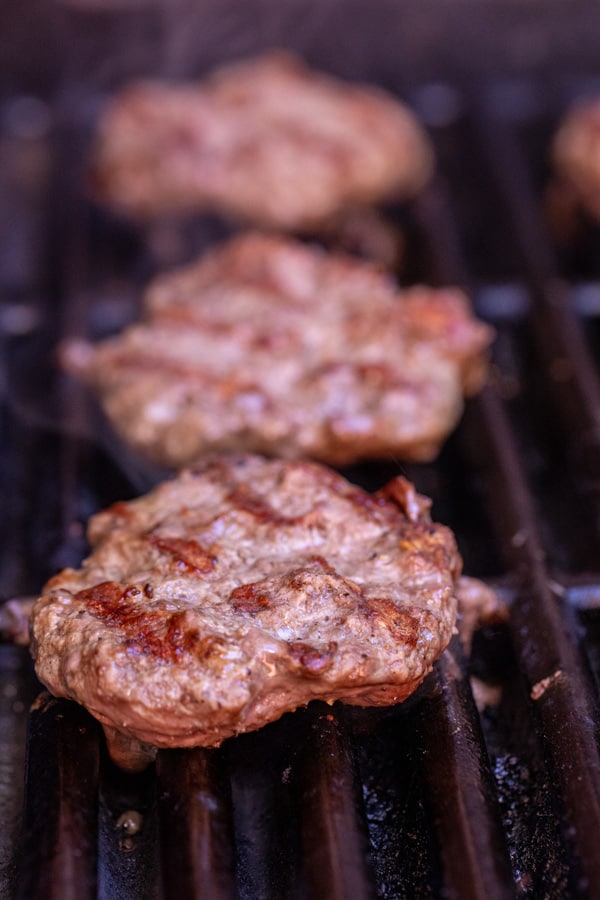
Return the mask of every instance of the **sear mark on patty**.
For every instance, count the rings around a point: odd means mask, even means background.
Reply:
[[[369,597],[365,602],[368,618],[384,625],[398,642],[413,648],[416,646],[424,628],[433,631],[437,624],[435,617],[430,613],[420,608],[410,608],[401,609],[392,601],[387,598],[379,597]]]
[[[142,610],[134,606],[131,601],[140,595],[139,589],[132,585],[126,587],[114,582],[104,582],[78,592],[74,598],[84,603],[90,613],[120,630],[124,637],[127,652],[149,654],[164,662],[176,663],[185,654],[193,654],[201,660],[217,653],[221,642],[217,636],[207,635],[202,639],[197,629],[186,628],[186,611],[177,611],[168,616],[157,610]]]
[[[207,574],[215,568],[218,559],[211,551],[204,548],[197,542],[193,540],[170,537],[151,535],[147,538],[151,544],[160,550],[166,552],[172,556],[177,567],[193,573]]]
[[[270,606],[270,599],[267,593],[260,590],[260,583],[256,584],[248,584],[242,585],[234,589],[231,594],[230,599],[234,609],[238,612],[254,615]]]

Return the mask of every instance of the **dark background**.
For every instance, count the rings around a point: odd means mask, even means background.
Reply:
[[[463,82],[486,74],[539,75],[558,71],[577,73],[597,71],[600,63],[600,4],[585,0],[372,0],[167,0],[161,3],[148,0],[61,0],[5,0],[0,6],[0,65],[2,92],[27,91],[46,97],[75,75],[81,88],[105,89],[135,74],[192,75],[203,72],[222,59],[246,56],[273,45],[287,46],[300,52],[312,63],[347,77],[376,81],[394,88],[400,78],[404,87],[444,77]]]

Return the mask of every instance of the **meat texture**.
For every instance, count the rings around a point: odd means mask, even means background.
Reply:
[[[554,139],[552,153],[555,170],[562,179],[563,189],[570,191],[573,201],[594,218],[600,218],[600,97],[583,102],[579,102],[568,112],[560,126]]]
[[[298,59],[282,52],[273,52],[252,60],[228,65],[196,84],[149,81],[130,84],[109,103],[100,121],[92,154],[91,187],[97,198],[131,216],[145,218],[210,209],[244,221],[282,229],[302,230],[319,226],[347,208],[416,194],[430,177],[433,167],[430,143],[412,113],[400,102],[376,88],[349,84],[310,70]]]
[[[53,694],[77,700],[104,724],[116,760],[132,768],[145,761],[144,747],[216,746],[229,736],[257,728],[316,698],[362,705],[389,705],[402,701],[419,685],[449,641],[456,618],[456,588],[462,566],[451,530],[430,521],[428,500],[416,494],[412,485],[400,476],[372,495],[319,464],[303,461],[287,462],[248,455],[215,457],[163,484],[137,500],[115,505],[92,518],[89,529],[93,551],[80,570],[66,569],[50,580],[33,609],[31,646],[38,676]]]
[[[171,467],[185,464],[210,451],[247,451],[287,457],[311,457],[337,466],[361,459],[395,455],[414,460],[431,460],[463,411],[463,393],[477,390],[486,376],[486,349],[492,338],[491,328],[473,319],[466,297],[458,290],[418,287],[400,292],[392,280],[370,264],[283,238],[251,233],[235,239],[189,267],[158,278],[147,291],[145,321],[96,346],[80,342],[65,347],[63,365],[93,385],[111,422],[127,442],[151,460]]]

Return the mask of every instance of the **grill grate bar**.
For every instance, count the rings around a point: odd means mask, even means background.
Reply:
[[[101,745],[98,830],[98,900],[112,900],[116,897],[131,900],[159,900],[160,890],[158,823],[155,774],[152,768],[137,774],[124,773],[116,768]]]
[[[517,444],[501,402],[492,386],[472,402],[472,414],[477,423],[476,433],[485,446],[476,448],[478,458],[485,468],[487,488],[490,492],[490,520],[499,524],[501,547],[507,563],[515,568],[521,588],[511,609],[510,628],[522,672],[526,675],[532,697],[532,714],[539,722],[547,757],[550,761],[568,822],[563,834],[581,871],[578,890],[600,883],[600,859],[596,851],[600,838],[600,761],[596,739],[597,725],[595,704],[592,699],[583,661],[577,651],[573,638],[565,628],[564,613],[552,592],[533,501],[529,491]],[[434,206],[430,204],[422,217],[441,272],[445,268],[447,281],[459,280],[466,268],[461,259],[455,260],[456,244],[455,231],[447,204],[441,202]]]
[[[0,897],[14,897],[16,871],[16,850],[22,826],[23,776],[25,761],[25,745],[29,702],[32,688],[26,650],[12,646],[0,645],[0,683],[2,687],[0,695],[0,808],[2,816],[2,826],[0,830]]]
[[[482,147],[489,160],[489,169],[498,186],[501,198],[509,217],[508,226],[515,237],[525,269],[525,278],[531,288],[533,300],[532,320],[549,376],[549,382],[558,403],[573,448],[576,462],[583,465],[596,490],[600,493],[600,380],[579,320],[575,313],[569,288],[560,277],[542,217],[539,213],[532,184],[528,176],[525,161],[509,125],[482,113],[479,118]]]
[[[28,750],[21,875],[17,892],[17,900],[83,900],[96,897],[97,829],[99,753],[98,746],[98,725],[83,709],[65,701],[58,701],[43,693],[32,707]]]
[[[223,900],[236,897],[231,804],[228,781],[225,776],[221,754],[217,751],[203,750],[172,750],[158,754],[157,771],[161,825],[160,843],[163,867],[163,895],[166,899],[191,897],[209,900]]]
[[[486,455],[488,483],[494,486],[494,493],[504,498],[504,507],[513,523],[511,542],[505,546],[507,558],[517,564],[520,588],[510,614],[510,627],[521,670],[526,676],[532,698],[540,694],[532,704],[532,715],[539,721],[540,731],[572,831],[573,849],[590,884],[600,883],[600,860],[596,851],[600,834],[600,762],[596,737],[596,712],[584,666],[571,633],[565,628],[566,608],[551,588],[552,581],[547,572],[539,541],[532,530],[531,515],[522,515],[532,503],[523,504],[522,481],[515,443],[496,439],[506,428],[504,417],[497,417],[498,407],[482,398],[480,405],[486,425],[485,431],[496,435],[482,450]],[[502,507],[494,502],[490,506],[493,514]]]
[[[307,712],[307,730],[300,769],[300,829],[308,897],[341,900],[351,897],[357,900],[371,900],[375,895],[374,880],[369,861],[367,831],[350,746],[349,736],[337,707],[330,709],[319,704]]]
[[[454,638],[450,647],[437,663],[433,698],[423,701],[420,726],[424,740],[424,776],[428,784],[432,805],[432,819],[437,832],[444,876],[445,896],[462,900],[488,900],[513,897],[514,887],[509,858],[501,826],[494,782],[469,684],[458,638]]]

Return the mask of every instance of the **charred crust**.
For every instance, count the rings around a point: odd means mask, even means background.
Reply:
[[[389,598],[379,597],[370,597],[365,600],[365,611],[367,619],[382,625],[391,633],[395,640],[411,648],[415,647],[425,627],[434,631],[436,620],[432,613],[424,609],[412,607],[400,608]]]
[[[81,601],[91,613],[105,619],[109,619],[116,614],[125,592],[121,584],[110,581],[106,581],[80,591],[75,594],[75,599]]]
[[[250,515],[261,524],[271,524],[281,526],[288,526],[301,524],[305,517],[288,517],[281,514],[255,494],[245,485],[236,485],[226,498],[228,503],[232,506]]]
[[[254,615],[266,609],[270,606],[270,599],[266,593],[260,591],[260,583],[242,585],[234,589],[230,596],[230,601],[234,609],[238,612]]]
[[[90,588],[82,590],[75,595],[75,599],[83,603],[91,614],[102,620],[107,625],[119,630],[123,637],[128,652],[150,655],[164,662],[176,662],[186,655],[199,652],[202,658],[216,646],[212,637],[201,638],[197,629],[186,628],[186,611],[179,611],[167,616],[159,610],[140,610],[131,601],[142,594],[136,586],[124,587],[114,582],[104,582]]]
[[[172,556],[175,567],[190,573],[208,574],[216,567],[217,558],[210,548],[206,549],[194,540],[150,535],[147,540],[156,548]]]

